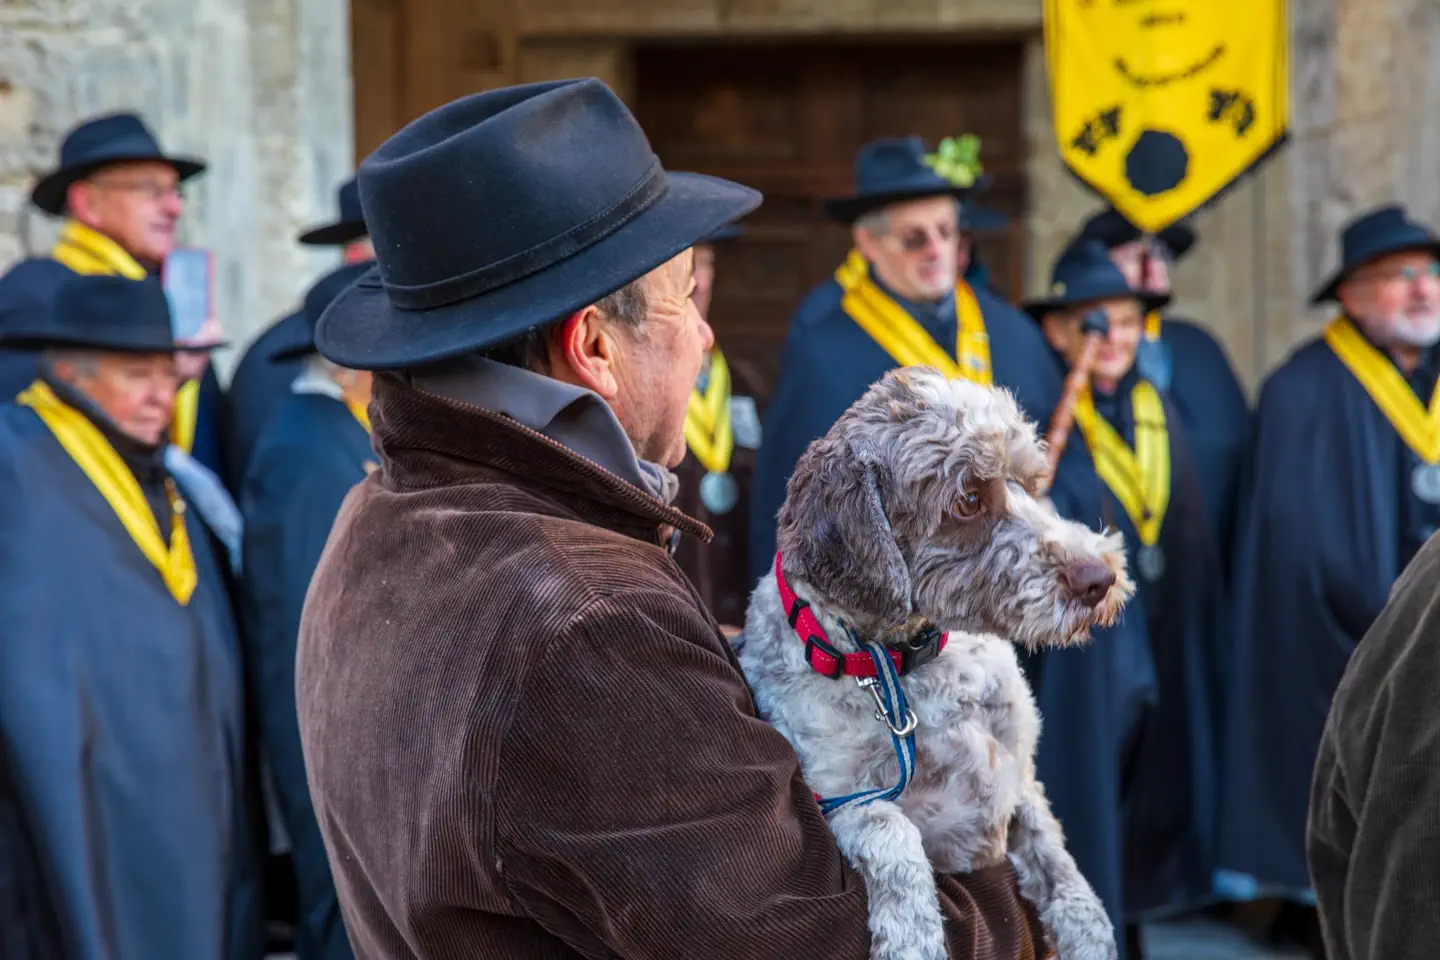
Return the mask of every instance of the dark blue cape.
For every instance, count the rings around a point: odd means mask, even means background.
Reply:
[[[1131,572],[1138,588],[1119,625],[1097,633],[1087,649],[1044,652],[1026,659],[1045,722],[1037,766],[1080,866],[1107,904],[1117,926],[1184,912],[1209,900],[1214,841],[1215,766],[1212,647],[1221,642],[1227,626],[1223,579],[1182,419],[1167,401],[1172,471],[1171,497],[1159,544],[1167,559],[1166,572],[1156,584],[1143,581],[1136,569],[1139,536],[1124,509],[1099,477],[1082,435],[1073,431],[1050,494],[1059,513],[1098,529],[1112,527],[1124,533]],[[1128,396],[1136,380],[1133,372],[1112,399],[1097,398],[1097,409],[1133,446],[1134,424]]]
[[[226,481],[234,493],[240,491],[255,444],[278,403],[289,394],[290,386],[303,368],[303,356],[276,360],[271,357],[278,351],[299,347],[311,341],[311,330],[303,311],[297,311],[276,321],[249,345],[231,377],[226,396]]]
[[[1352,651],[1384,606],[1397,575],[1440,522],[1440,510],[1420,502],[1410,490],[1412,469],[1419,463],[1372,400],[1322,339],[1304,345],[1268,379],[1259,401],[1253,445],[1244,478],[1237,530],[1233,591],[1236,610],[1222,774],[1220,866],[1241,876],[1229,876],[1221,889],[1237,897],[1268,893],[1308,899],[1309,882],[1304,843],[1312,769],[1331,699]],[[1437,376],[1434,350],[1411,382],[1426,404]]]
[[[57,293],[67,280],[75,275],[69,268],[55,260],[47,258],[31,258],[18,263],[0,279],[0,324],[8,312],[49,311]],[[221,417],[224,405],[224,393],[211,364],[201,379],[196,429],[191,455],[218,476],[222,476],[224,455]],[[35,380],[38,372],[38,351],[17,350],[0,347],[0,400],[11,400]]]
[[[780,374],[764,419],[761,449],[757,457],[751,508],[751,577],[757,580],[772,566],[775,549],[775,524],[790,474],[806,447],[825,432],[874,382],[896,366],[894,359],[841,309],[841,287],[832,278],[805,298],[791,321],[783,353]],[[1029,417],[1045,416],[1058,402],[1062,382],[1036,326],[1024,315],[998,298],[985,286],[973,287],[989,335],[994,384],[1011,389]],[[954,358],[957,323],[953,309],[942,312],[939,320],[924,324],[930,335]]]
[[[1172,361],[1169,397],[1185,426],[1185,436],[1195,465],[1216,548],[1227,576],[1230,572],[1240,471],[1250,437],[1251,415],[1244,391],[1221,344],[1206,329],[1189,319],[1165,317],[1161,336]]]
[[[10,960],[67,960],[76,954],[66,945],[57,909],[56,887],[48,865],[41,857],[37,845],[37,821],[26,796],[22,795],[16,767],[4,738],[0,736],[0,956]]]
[[[296,953],[299,960],[348,960],[352,955],[339,910],[322,838],[309,796],[296,712],[294,667],[298,629],[306,591],[344,496],[366,476],[365,463],[374,460],[369,435],[341,401],[326,396],[286,393],[256,443],[240,500],[245,520],[244,615],[254,689],[278,801],[291,842],[298,897]]]
[[[185,515],[200,582],[186,607],[178,605],[105,500],[33,411],[11,403],[0,405],[0,620],[0,736],[13,759],[19,792],[34,817],[39,852],[55,881],[59,912],[80,957],[184,957],[196,960],[253,960],[263,949],[263,931],[246,726],[242,654],[219,562],[194,510]]]

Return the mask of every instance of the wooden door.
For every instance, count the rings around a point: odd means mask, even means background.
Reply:
[[[709,173],[751,185],[765,193],[765,204],[745,221],[746,237],[720,248],[711,321],[728,354],[744,357],[769,386],[776,375],[788,318],[808,291],[833,273],[850,246],[849,229],[822,217],[820,199],[852,192],[854,154],[863,143],[881,136],[921,135],[932,147],[942,138],[968,132],[982,137],[981,160],[995,180],[981,202],[1011,218],[1007,229],[977,237],[980,254],[1001,291],[1014,300],[1021,296],[1025,149],[1021,126],[1021,44],[997,42],[977,44],[835,45],[830,44],[641,46],[636,52],[635,111],[667,169]]]

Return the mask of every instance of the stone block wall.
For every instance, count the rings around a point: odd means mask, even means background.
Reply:
[[[43,254],[51,244],[59,223],[28,206],[28,193],[37,173],[53,167],[64,130],[86,116],[124,108],[140,111],[168,149],[207,158],[211,168],[189,185],[182,241],[215,251],[217,311],[233,343],[242,344],[295,301],[320,270],[335,262],[335,254],[309,252],[292,239],[304,226],[331,217],[336,183],[351,173],[353,150],[348,0],[0,0],[0,269],[28,254]],[[216,359],[223,373],[238,353],[234,348]]]

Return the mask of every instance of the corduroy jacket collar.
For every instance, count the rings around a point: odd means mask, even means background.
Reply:
[[[397,490],[415,489],[494,481],[493,472],[508,474],[511,484],[543,491],[585,521],[641,539],[665,542],[672,529],[708,542],[713,534],[707,526],[566,447],[504,415],[411,388],[393,374],[376,375],[370,411],[375,448],[381,459],[386,482]]]

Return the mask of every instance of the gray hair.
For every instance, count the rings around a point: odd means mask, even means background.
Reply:
[[[548,345],[557,324],[551,323],[527,331],[519,337],[485,350],[479,355],[496,362],[544,373],[549,373]],[[648,302],[643,275],[593,304],[599,313],[633,333],[639,333],[648,312]]]
[[[91,378],[95,376],[98,370],[98,363],[103,352],[89,349],[66,347],[47,347],[42,351],[39,362],[42,370],[56,377],[56,364],[63,362],[74,368],[82,377]]]

